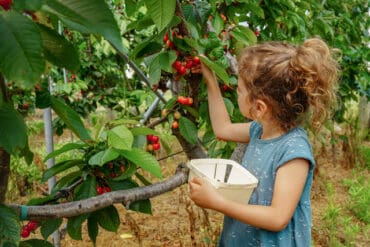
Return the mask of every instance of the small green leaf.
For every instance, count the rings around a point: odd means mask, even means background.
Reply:
[[[98,221],[94,214],[92,214],[88,219],[87,228],[88,226],[88,234],[94,245],[94,246],[96,245],[96,241],[98,234],[99,230],[98,225]]]
[[[82,225],[85,220],[89,217],[89,214],[83,214],[81,215],[69,218],[67,224],[67,231],[70,237],[75,240],[82,240]]]
[[[144,200],[136,201],[130,204],[129,209],[135,211],[148,214],[152,214],[152,210],[151,203],[149,199]]]
[[[203,56],[200,56],[201,61],[211,69],[214,71],[216,75],[220,77],[220,79],[224,81],[224,82],[228,82],[229,80],[229,76],[225,70],[225,69],[221,67],[221,66],[214,62]]]
[[[10,81],[14,81],[23,86],[30,87],[39,80],[45,68],[45,61],[42,55],[42,42],[40,33],[35,23],[25,16],[14,11],[0,11],[0,26],[1,40],[2,40],[0,48],[0,72]]]
[[[41,205],[45,204],[45,203],[50,201],[53,200],[54,196],[50,195],[47,196],[39,198],[33,198],[28,201],[27,205],[31,206],[32,205]]]
[[[55,65],[59,67],[63,67],[71,71],[77,71],[80,65],[78,54],[73,45],[55,31],[46,26],[39,24],[38,26],[42,39],[43,49],[43,53],[46,59]]]
[[[175,52],[174,51],[170,51],[168,52],[164,52],[159,55],[159,63],[161,67],[161,69],[167,72],[172,73],[173,68],[172,67],[173,62],[176,60],[177,56]]]
[[[36,101],[35,103],[37,108],[42,109],[44,109],[48,107],[51,107],[51,96],[49,91],[45,90],[38,92],[37,90],[36,93]]]
[[[179,129],[181,134],[189,143],[193,144],[197,143],[198,139],[198,131],[194,123],[186,117],[182,116],[179,120]]]
[[[67,152],[71,150],[79,149],[83,148],[87,146],[85,143],[66,143],[62,148],[55,150],[47,155],[44,159],[44,163],[45,162],[51,158],[53,158],[63,153]]]
[[[92,139],[88,131],[85,127],[79,115],[71,108],[58,99],[53,97],[51,99],[52,104],[52,108],[68,127],[70,129],[83,141],[91,141]]]
[[[148,12],[156,26],[157,26],[159,32],[163,30],[170,22],[175,15],[175,11],[176,1],[170,0],[145,0],[146,5],[149,11]]]
[[[77,187],[75,190],[75,197],[74,199],[75,201],[89,198],[97,195],[97,193],[96,189],[97,185],[96,178],[92,176],[88,176],[85,181],[78,186]]]
[[[19,217],[14,210],[11,209],[2,204],[0,204],[0,240],[7,240],[12,242],[16,242],[20,241],[21,226],[20,225],[19,221]]]
[[[51,219],[53,218],[42,221],[41,228],[41,230],[40,231],[44,239],[46,239],[54,232],[59,228],[63,221],[63,219]]]
[[[72,172],[68,174],[57,180],[57,182],[52,189],[52,195],[54,194],[63,188],[67,187],[79,179],[82,175],[82,171],[78,170],[79,171]]]
[[[94,214],[98,222],[101,227],[108,231],[115,232],[116,232],[119,226],[120,222],[120,220],[119,215],[117,210],[114,206],[110,206],[103,209],[96,211]]]
[[[60,162],[51,167],[46,170],[45,171],[42,178],[42,182],[44,182],[55,175],[66,170],[70,168],[84,163],[84,161],[79,159],[75,160],[68,160]]]
[[[53,244],[47,241],[48,240],[36,239],[28,239],[30,240],[21,241],[19,245],[19,247],[53,247]]]
[[[115,127],[107,132],[108,136],[108,145],[111,147],[118,149],[128,149],[128,150],[132,148],[133,138],[133,136],[131,132],[128,128],[123,125],[122,125]]]
[[[144,136],[152,134],[154,135],[158,135],[160,134],[156,131],[150,128],[146,127],[136,127],[131,129],[131,133],[134,135],[146,135]]]
[[[143,150],[137,149],[134,149],[130,150],[120,150],[120,154],[143,169],[149,172],[155,176],[159,178],[162,178],[161,170],[158,162],[154,157],[147,152]]]
[[[98,166],[102,166],[108,162],[113,160],[117,158],[119,155],[120,154],[113,149],[114,148],[110,148],[99,152],[91,157],[88,162],[90,166],[91,165],[94,166],[94,165]]]
[[[25,147],[27,143],[27,129],[23,119],[21,115],[11,106],[7,104],[3,104],[0,108],[0,144],[8,153],[14,154],[17,149],[21,149]]]

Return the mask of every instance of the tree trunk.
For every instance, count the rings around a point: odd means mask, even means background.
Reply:
[[[5,202],[6,194],[8,186],[8,179],[10,171],[10,154],[6,151],[0,146],[0,203],[4,203]]]

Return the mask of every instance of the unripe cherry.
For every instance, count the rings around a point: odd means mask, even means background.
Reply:
[[[175,129],[177,129],[179,126],[178,121],[174,121],[172,124],[172,128]]]
[[[177,111],[174,113],[174,118],[176,119],[180,119],[181,117],[181,113]]]
[[[147,151],[153,151],[154,149],[152,144],[148,144],[147,147]]]

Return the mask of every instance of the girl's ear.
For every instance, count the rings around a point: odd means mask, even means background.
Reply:
[[[267,112],[268,110],[268,106],[263,100],[259,99],[257,99],[255,103],[255,105],[256,115],[258,119],[262,118]]]

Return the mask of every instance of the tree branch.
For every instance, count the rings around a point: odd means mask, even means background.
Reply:
[[[172,190],[186,183],[188,179],[189,170],[185,164],[182,163],[178,165],[175,175],[164,181],[147,186],[130,189],[127,190],[115,191],[83,200],[54,205],[32,206],[28,206],[27,219],[64,218],[67,218],[87,213],[93,212],[117,203],[121,203],[128,207],[133,202],[148,199]],[[10,204],[8,206],[16,211],[21,216],[22,205]]]

